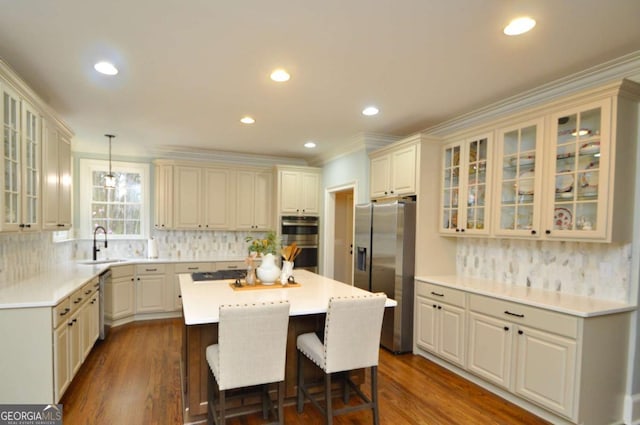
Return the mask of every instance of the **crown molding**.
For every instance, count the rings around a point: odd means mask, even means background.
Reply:
[[[304,166],[308,165],[307,161],[301,159],[288,157],[257,154],[250,154],[210,149],[188,148],[181,146],[175,146],[168,145],[155,148],[152,151],[153,157],[157,159],[164,159],[213,162],[234,163],[244,165],[264,166],[287,165],[300,165]]]
[[[459,116],[423,130],[422,134],[440,137],[463,130],[469,127],[476,126],[508,114],[520,111],[558,99],[577,92],[617,80],[628,78],[633,78],[640,81],[640,50],[586,69],[535,88]]]
[[[386,146],[396,141],[401,139],[401,137],[387,134],[367,132],[362,132],[348,139],[338,147],[327,152],[313,157],[309,164],[320,167],[330,162],[358,151],[363,150],[368,154],[373,151]]]

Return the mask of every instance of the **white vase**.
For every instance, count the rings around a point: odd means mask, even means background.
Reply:
[[[282,266],[282,270],[280,276],[280,283],[285,286],[288,282],[289,277],[292,277],[293,270],[294,264],[292,261],[283,261]]]
[[[256,270],[258,279],[265,285],[272,285],[277,280],[280,275],[280,269],[275,263],[275,258],[273,254],[269,253],[263,256],[261,264]]]

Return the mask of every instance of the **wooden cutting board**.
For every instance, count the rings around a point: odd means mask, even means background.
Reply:
[[[241,287],[236,286],[234,282],[229,283],[229,286],[235,291],[248,291],[252,290],[275,289],[282,289],[299,287],[302,285],[298,282],[292,283],[287,283],[286,285],[282,285],[279,281],[271,285],[265,285],[258,281],[253,285],[249,285],[243,282]]]

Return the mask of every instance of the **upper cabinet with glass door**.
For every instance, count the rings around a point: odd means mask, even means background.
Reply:
[[[443,155],[442,191],[440,219],[440,231],[445,234],[472,235],[488,235],[490,217],[488,209],[488,190],[490,182],[490,167],[491,135],[484,135],[444,146]]]
[[[545,234],[549,237],[567,239],[607,239],[607,229],[609,185],[609,165],[611,157],[610,151],[612,143],[610,132],[611,100],[608,99],[552,115],[550,162],[551,166],[548,175],[552,179],[549,183],[553,189],[548,191],[547,205],[553,206],[545,211]]]
[[[538,235],[540,228],[540,208],[542,196],[542,148],[543,120],[539,119],[499,130],[496,154],[496,191],[497,195],[496,204],[496,220],[493,225],[495,235],[512,236],[533,236]]]

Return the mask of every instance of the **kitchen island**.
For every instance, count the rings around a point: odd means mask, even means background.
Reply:
[[[284,287],[277,282],[275,288],[236,291],[230,286],[231,280],[193,282],[190,274],[180,274],[180,287],[182,296],[184,325],[183,340],[184,406],[187,416],[191,418],[207,413],[207,382],[208,366],[205,356],[206,347],[217,342],[218,307],[223,304],[245,304],[287,300],[290,304],[290,317],[286,349],[287,361],[285,371],[285,396],[291,398],[296,396],[296,337],[303,333],[324,330],[324,319],[329,299],[333,297],[362,295],[368,293],[363,290],[305,270],[294,270],[294,279],[300,286]],[[393,300],[387,298],[386,307],[394,307],[397,303]]]

